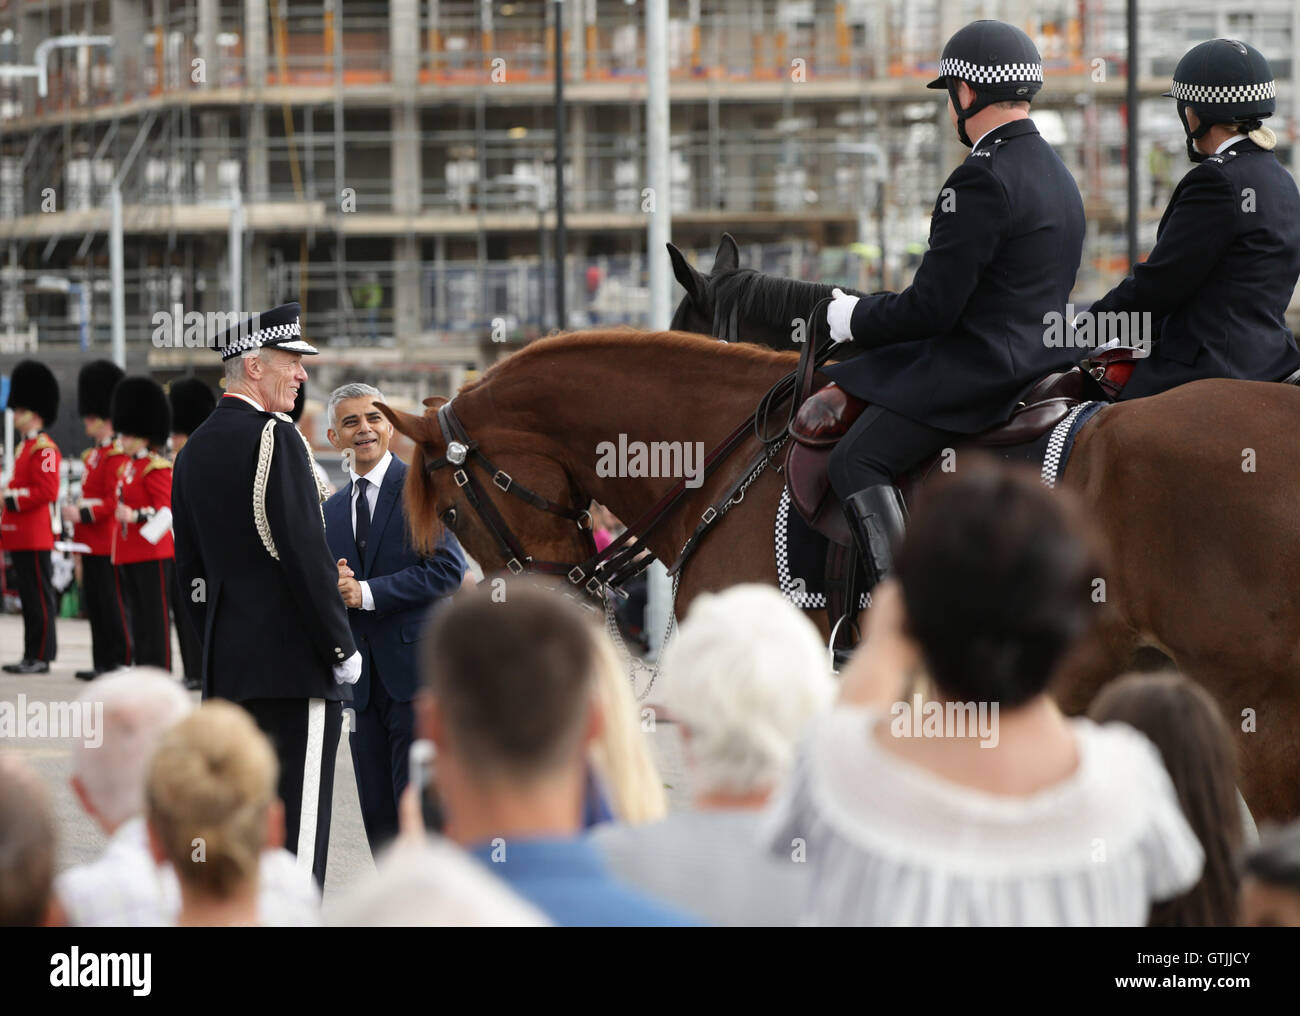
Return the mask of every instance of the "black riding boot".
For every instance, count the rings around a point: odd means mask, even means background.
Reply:
[[[866,488],[845,499],[844,508],[854,542],[866,576],[873,586],[881,581],[892,571],[894,553],[906,529],[907,513],[901,494],[895,486],[882,484]]]

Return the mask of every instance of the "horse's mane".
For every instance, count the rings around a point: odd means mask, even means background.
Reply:
[[[626,354],[631,346],[653,346],[656,352],[719,355],[728,356],[764,366],[788,366],[792,354],[752,343],[726,342],[688,332],[660,331],[644,331],[628,326],[556,334],[538,339],[489,367],[481,376],[464,384],[458,391],[458,396],[472,391],[496,377],[526,368],[538,357],[561,351],[580,354],[619,353]]]
[[[716,307],[729,309],[735,303],[739,303],[741,315],[750,319],[774,322],[774,327],[783,328],[794,318],[807,318],[819,300],[832,296],[832,286],[767,275],[750,268],[738,268],[718,276],[713,285],[713,300]]]

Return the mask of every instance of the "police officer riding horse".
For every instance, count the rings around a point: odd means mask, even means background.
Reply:
[[[1016,27],[993,21],[977,21],[957,32],[942,51],[939,76],[927,87],[948,89],[950,119],[971,154],[947,179],[934,207],[929,248],[906,290],[860,297],[836,291],[826,313],[831,338],[857,354],[823,372],[848,394],[869,403],[829,456],[829,479],[840,499],[869,583],[887,575],[907,517],[897,481],[942,449],[1007,420],[1040,378],[1073,365],[1071,344],[1048,343],[1044,323],[1063,315],[1081,258],[1085,216],[1075,180],[1028,118],[1029,104],[1044,80],[1041,59],[1031,40]],[[1194,167],[1178,184],[1161,221],[1155,246],[1146,261],[1088,310],[1094,321],[1120,313],[1149,315],[1152,342],[1117,397],[1130,400],[1203,378],[1300,381],[1300,352],[1284,321],[1300,271],[1300,193],[1293,178],[1271,153],[1277,139],[1261,122],[1275,111],[1276,88],[1266,59],[1245,43],[1219,38],[1196,46],[1178,63],[1168,96],[1175,99]]]
[[[942,51],[938,77],[927,87],[948,89],[950,120],[971,154],[946,180],[932,212],[929,246],[907,290],[859,297],[837,291],[827,310],[831,338],[857,354],[823,372],[850,395],[869,403],[829,456],[829,481],[841,500],[868,582],[875,584],[891,570],[892,549],[902,534],[906,513],[896,480],[942,449],[1007,420],[1028,390],[1044,376],[1073,366],[1073,352],[1044,342],[1044,314],[1064,314],[1080,261],[1085,230],[1084,208],[1074,178],[1029,118],[1029,104],[1043,84],[1043,63],[1031,39],[1016,27],[995,21],[976,21],[955,34]]]

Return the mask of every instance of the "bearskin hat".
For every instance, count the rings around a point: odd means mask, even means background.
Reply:
[[[185,377],[171,382],[168,391],[172,414],[172,432],[187,435],[192,434],[214,409],[216,404],[216,397],[213,391],[205,382],[195,377]]]
[[[165,445],[171,432],[171,411],[167,396],[160,385],[148,376],[131,376],[121,380],[113,391],[111,417],[114,430],[121,435],[145,438],[151,446],[160,447]]]
[[[26,409],[39,415],[47,428],[56,421],[59,401],[59,386],[54,374],[45,364],[35,360],[25,359],[17,364],[12,371],[8,407],[14,409]]]
[[[78,374],[77,393],[78,416],[108,419],[111,413],[111,398],[113,389],[126,372],[110,360],[97,360],[83,366]]]

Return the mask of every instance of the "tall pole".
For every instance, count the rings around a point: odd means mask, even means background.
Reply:
[[[556,316],[557,328],[562,331],[567,329],[566,297],[565,288],[566,240],[564,175],[566,125],[564,98],[564,0],[554,0],[555,66],[555,192],[556,214],[555,252],[556,274]]]
[[[646,142],[648,183],[653,203],[648,222],[648,253],[650,296],[650,314],[649,327],[653,330],[667,330],[672,316],[670,263],[665,246],[671,241],[670,151],[667,48],[667,0],[648,0],[646,7],[647,128]]]
[[[1139,65],[1139,39],[1137,10],[1138,0],[1127,0],[1126,25],[1128,44],[1126,90],[1127,120],[1127,219],[1128,257],[1130,265],[1136,264],[1138,257],[1138,211],[1139,207],[1138,188],[1138,146],[1139,108],[1138,87]]]
[[[667,0],[646,0],[647,127],[646,142],[648,184],[650,191],[647,262],[649,266],[650,304],[649,327],[653,330],[667,330],[672,317],[670,262],[665,248],[671,237],[670,119],[667,32],[668,17]],[[651,658],[658,659],[664,648],[663,641],[673,609],[671,583],[664,564],[656,560],[647,571],[647,603],[644,617]]]
[[[111,345],[113,362],[122,369],[126,368],[124,309],[124,269],[122,196],[119,182],[115,178],[110,193],[111,221],[109,243],[111,299]]]
[[[243,310],[242,261],[244,238],[244,227],[241,189],[237,185],[232,189],[228,240],[229,292],[230,310],[238,314]]]

